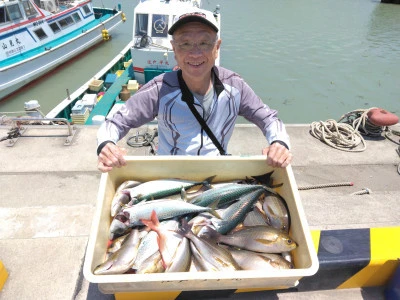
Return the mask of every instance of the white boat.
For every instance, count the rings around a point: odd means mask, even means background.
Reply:
[[[87,125],[98,124],[98,121],[111,116],[123,103],[120,98],[121,87],[126,84],[132,95],[140,86],[159,74],[173,70],[176,64],[170,42],[171,38],[167,32],[172,23],[174,15],[183,13],[187,9],[200,6],[199,1],[172,0],[168,1],[160,0],[141,0],[135,8],[134,13],[134,37],[117,56],[79,88],[59,103],[56,107],[46,114],[44,118],[64,118],[77,124],[83,124]],[[161,20],[165,20],[162,33],[158,33],[153,29]],[[220,29],[220,19],[219,6],[213,11]],[[215,63],[219,66],[219,57]],[[141,32],[138,28],[142,28]]]
[[[61,0],[1,0],[0,6],[0,100],[9,95],[28,83],[36,79],[103,40],[108,40],[112,31],[126,18],[122,10],[102,8],[94,8],[90,0],[65,1]]]
[[[201,8],[201,0],[141,0],[134,9],[133,32],[133,45],[131,49],[133,60],[133,67],[136,80],[142,84],[147,82],[159,74],[173,70],[176,64],[170,41],[172,37],[168,33],[168,29],[172,26],[173,18],[177,15],[182,13],[186,10],[196,7]],[[221,19],[218,5],[213,13],[219,26]],[[216,61],[216,65],[219,65],[219,57]]]

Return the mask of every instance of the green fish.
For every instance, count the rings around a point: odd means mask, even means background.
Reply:
[[[216,176],[213,176],[208,178],[203,181],[194,181],[174,179],[164,179],[148,181],[141,184],[129,190],[131,200],[134,205],[142,201],[158,199],[165,198],[172,195],[181,193],[182,188],[187,190],[196,186],[205,185],[210,185],[211,181]]]

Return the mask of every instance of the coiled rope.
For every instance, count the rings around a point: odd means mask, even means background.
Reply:
[[[336,149],[351,152],[363,152],[366,148],[366,143],[361,134],[377,136],[382,133],[382,126],[377,126],[369,122],[367,115],[370,110],[375,108],[375,107],[368,109],[358,109],[344,115],[337,121],[330,119],[324,122],[322,121],[311,123],[310,128],[311,126],[310,132],[312,136],[320,140],[330,146]],[[361,144],[362,144],[362,148],[356,148]]]

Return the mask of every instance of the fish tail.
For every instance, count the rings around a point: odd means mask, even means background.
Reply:
[[[188,237],[191,234],[193,234],[191,230],[191,226],[187,221],[184,217],[181,221],[181,225],[179,229],[178,229],[174,231],[184,237]]]
[[[160,224],[155,210],[153,210],[151,214],[150,219],[140,219],[140,220],[144,225],[148,226],[151,230],[156,231]]]

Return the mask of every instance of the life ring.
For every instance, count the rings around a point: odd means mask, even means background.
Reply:
[[[373,124],[377,126],[389,126],[397,124],[399,122],[399,118],[394,114],[387,111],[381,108],[375,108],[370,110],[367,114],[369,121]]]

